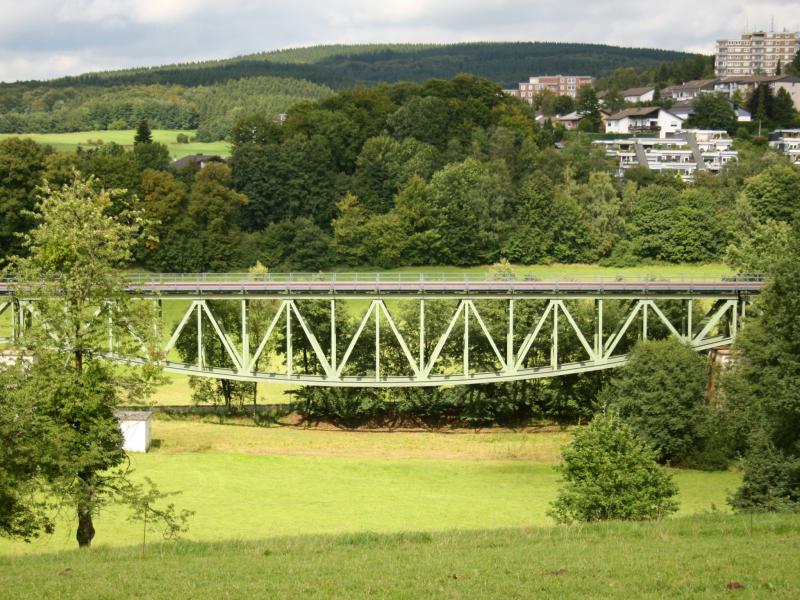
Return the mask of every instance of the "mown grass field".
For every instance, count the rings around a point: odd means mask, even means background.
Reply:
[[[151,477],[164,491],[181,490],[177,505],[196,511],[189,532],[178,542],[161,542],[151,533],[142,556],[141,525],[127,522],[122,509],[108,509],[96,520],[97,534],[91,551],[75,550],[74,525],[66,516],[54,535],[29,544],[0,540],[0,598],[310,598],[517,598],[546,597],[678,598],[739,596],[789,598],[800,595],[800,515],[757,515],[752,518],[729,514],[724,498],[741,481],[737,472],[672,471],[679,489],[679,515],[657,523],[614,523],[555,527],[546,513],[560,483],[554,467],[572,431],[553,427],[520,431],[503,430],[427,432],[348,431],[280,426],[267,428],[159,418],[152,423],[155,446],[149,454],[131,456],[138,477]]]
[[[746,517],[707,515],[673,519],[657,523],[614,523],[569,527],[430,532],[408,530],[400,534],[355,533],[330,536],[277,537],[257,541],[183,542],[161,546],[151,545],[142,557],[139,548],[99,549],[0,559],[0,596],[17,599],[140,598],[162,599],[339,598],[499,598],[797,598],[800,594],[800,518],[790,515],[758,515],[752,522]]]
[[[103,143],[113,142],[131,148],[134,142],[135,130],[116,130],[114,131],[88,131],[64,133],[29,134],[0,134],[0,140],[10,137],[24,137],[32,139],[38,143],[52,146],[56,151],[74,152],[79,145],[86,149],[98,147],[97,141],[101,139]],[[227,142],[213,142],[209,143],[195,142],[184,144],[178,144],[176,140],[177,135],[181,133],[186,134],[191,139],[195,132],[191,130],[153,130],[152,135],[155,142],[167,145],[171,157],[175,159],[200,153],[226,156],[230,155],[231,145]]]
[[[558,477],[553,467],[570,432],[555,430],[519,432],[495,430],[484,432],[392,432],[344,431],[280,427],[264,428],[156,419],[152,425],[156,446],[149,454],[130,456],[138,477],[149,477],[165,491],[183,491],[177,499],[179,506],[196,511],[187,539],[196,541],[255,540],[272,537],[347,533],[497,529],[545,526],[552,523],[546,512],[557,491]],[[739,475],[733,472],[675,471],[674,476],[680,490],[680,514],[689,515],[717,509],[726,511],[725,496],[739,485]],[[141,541],[140,525],[127,522],[125,512],[113,508],[98,517],[96,546],[127,546]],[[53,536],[29,544],[0,541],[0,554],[25,554],[57,551],[73,547],[74,526],[66,521]]]

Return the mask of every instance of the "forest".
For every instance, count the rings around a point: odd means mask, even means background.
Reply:
[[[612,176],[613,164],[586,136],[572,132],[556,147],[563,131],[537,125],[531,106],[504,95],[496,83],[465,74],[452,79],[357,88],[291,107],[282,125],[259,113],[241,117],[232,129],[233,153],[228,164],[174,172],[163,145],[139,143],[130,152],[112,144],[73,155],[55,153],[30,141],[13,138],[0,142],[0,187],[2,191],[0,255],[20,252],[18,234],[31,226],[25,211],[33,207],[37,185],[45,178],[56,184],[67,180],[75,169],[97,178],[98,185],[128,190],[122,197],[144,210],[152,224],[137,250],[138,266],[159,271],[219,271],[247,268],[258,261],[275,271],[314,271],[338,266],[387,268],[420,265],[480,266],[504,259],[523,264],[594,262],[617,266],[656,262],[693,263],[732,257],[755,236],[780,239],[800,200],[800,174],[783,156],[755,143],[739,140],[740,160],[719,176],[700,173],[694,185],[644,169],[631,169],[623,180]]]
[[[434,46],[408,45],[324,46],[257,54],[219,61],[95,73],[47,81],[0,84],[0,133],[41,133],[133,128],[144,117],[155,127],[165,129],[198,129],[198,141],[229,139],[235,121],[244,114],[257,111],[274,119],[298,101],[317,99],[354,86],[405,81],[420,82],[430,78],[450,78],[464,71],[485,77],[504,87],[512,87],[536,73],[583,73],[600,77],[599,85],[623,88],[652,82],[673,83],[703,76],[713,70],[710,57],[667,51],[581,44],[518,43],[482,43]]]

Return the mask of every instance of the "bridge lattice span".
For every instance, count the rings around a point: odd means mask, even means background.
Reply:
[[[132,276],[127,291],[138,298],[160,304],[164,331],[161,354],[166,372],[246,381],[341,387],[434,386],[504,382],[602,370],[623,365],[635,340],[675,336],[699,351],[729,345],[735,338],[752,297],[765,285],[761,277],[708,280],[647,280],[539,281],[532,278],[493,280],[482,276],[374,274],[331,274],[251,275],[233,274]],[[34,300],[12,297],[12,286],[0,284],[0,313],[10,320],[5,342],[19,340],[37,315]],[[116,354],[111,326],[106,357],[134,364],[144,358]],[[176,347],[194,349],[191,363],[180,360]],[[220,350],[215,361],[209,356],[209,343]],[[343,323],[344,314],[355,318]]]

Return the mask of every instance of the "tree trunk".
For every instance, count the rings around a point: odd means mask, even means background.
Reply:
[[[80,501],[77,508],[78,520],[78,526],[76,534],[76,538],[80,548],[89,548],[95,534],[95,530],[93,525],[92,512],[91,507],[85,501]]]

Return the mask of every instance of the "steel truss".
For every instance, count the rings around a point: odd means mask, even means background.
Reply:
[[[103,354],[111,360],[135,364],[145,362],[144,356],[160,356],[166,372],[235,380],[340,387],[413,387],[506,382],[602,370],[625,364],[630,346],[637,339],[673,336],[700,351],[731,344],[740,328],[751,291],[692,293],[671,292],[610,294],[602,292],[573,294],[561,292],[509,293],[458,291],[454,293],[383,293],[378,290],[338,295],[330,290],[296,293],[247,291],[221,294],[217,292],[192,291],[173,296],[140,293],[141,300],[156,302],[163,308],[170,302],[180,302],[180,319],[168,326],[162,347],[154,353],[134,331],[127,330],[142,350],[140,357],[116,354],[123,345],[116,342],[112,310],[106,311],[109,335]],[[19,342],[33,323],[42,324],[33,301],[0,297],[0,316],[10,322],[10,336],[0,337],[0,342]],[[343,303],[368,301],[354,331],[342,330],[337,321],[340,311],[357,312]],[[448,300],[453,308],[447,319],[429,323],[425,305],[438,300]],[[178,341],[192,335],[191,346],[196,347],[196,360],[191,363],[176,361]],[[235,329],[227,310],[229,332],[215,309],[217,302],[236,303]],[[204,349],[210,341],[222,347],[225,364],[212,364]],[[271,300],[271,317],[252,317],[252,302]],[[325,301],[327,314],[322,326],[318,309],[313,318],[307,312],[308,301]],[[313,362],[313,373],[295,362],[300,343]],[[413,302],[416,306],[400,318],[386,302]],[[359,344],[370,343],[369,359],[365,365],[363,347],[356,361],[353,354]],[[385,357],[390,345],[393,359],[390,369]],[[582,302],[582,314],[575,312]],[[492,305],[491,315],[484,303]]]

